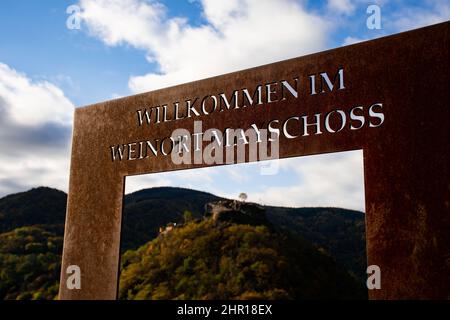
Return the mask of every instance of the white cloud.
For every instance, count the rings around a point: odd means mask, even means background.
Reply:
[[[24,74],[20,73],[4,64],[0,63],[0,150],[0,196],[13,192],[22,191],[31,187],[43,185],[57,187],[67,191],[69,169],[71,128],[74,106],[58,87],[46,81],[33,81]]]
[[[366,14],[366,7],[371,4],[376,4],[380,7],[381,19],[381,30],[358,29],[358,36],[347,36],[341,45],[347,45],[369,40],[376,38],[427,26],[450,20],[450,2],[445,0],[429,0],[418,3],[409,3],[405,1],[390,2],[386,1],[354,0],[354,3],[358,6],[358,10],[362,13]],[[346,22],[341,21],[339,22],[349,24],[354,23],[347,18]]]
[[[161,186],[173,186],[189,188],[209,192],[222,197],[236,199],[240,191],[245,191],[249,197],[248,201],[271,205],[291,207],[322,206],[340,207],[364,211],[365,204],[364,199],[363,156],[362,150],[355,151],[293,158],[271,161],[278,161],[280,171],[274,176],[260,176],[259,163],[249,163],[163,173],[127,177],[126,184],[126,194],[145,188]],[[290,177],[288,181],[284,181],[286,175]],[[276,185],[271,185],[274,181]]]
[[[147,188],[166,186],[172,186],[171,181],[167,175],[161,174],[156,173],[156,174],[139,175],[131,176],[126,177],[125,194],[127,194]]]
[[[173,171],[167,172],[142,175],[128,176],[126,179],[126,184],[125,193],[127,194],[146,188],[166,186],[182,187],[195,189],[209,192],[213,192],[214,186],[214,177],[219,173],[216,167],[209,167],[200,169],[190,170]]]
[[[108,45],[130,44],[135,47],[150,50],[160,44],[161,36],[166,34],[166,30],[167,25],[164,21],[165,15],[165,10],[163,6],[155,2],[130,0],[81,0],[80,4],[83,9],[81,16],[88,27],[92,35],[98,37]]]
[[[349,15],[353,13],[356,7],[354,3],[350,0],[328,0],[328,4],[327,5],[329,10],[333,12],[335,12],[339,14],[344,14]]]
[[[67,125],[72,123],[73,104],[65,97],[63,92],[56,86],[46,81],[33,82],[24,75],[8,67],[7,65],[0,63],[0,96],[5,104],[9,106],[4,111],[10,116],[11,120],[19,124],[33,126],[41,124],[45,122],[55,122]]]
[[[127,0],[121,10],[118,1],[96,2],[95,6],[104,6],[102,10],[91,10],[91,1],[83,0],[85,18],[91,33],[109,45],[120,45],[125,43],[146,50],[148,60],[158,62],[160,72],[130,78],[130,87],[134,92],[146,91],[296,56],[324,48],[329,24],[322,18],[306,12],[298,2],[286,0],[278,1],[259,0],[231,1],[218,1],[206,0],[200,1],[207,24],[197,27],[190,26],[185,19],[170,19],[163,8],[153,2]],[[270,179],[282,181],[280,177],[264,176],[269,186],[254,185],[259,173],[258,164],[245,164],[127,177],[126,184],[126,193],[157,186],[177,186],[210,192],[223,197],[236,198],[240,191],[246,190],[251,201],[283,206],[338,206],[364,210],[364,196],[361,152],[280,160],[280,170],[295,177],[299,183],[292,185],[270,186]],[[134,15],[136,20],[125,30],[112,25],[115,20],[125,21]],[[353,10],[353,6],[340,9]],[[113,3],[111,11],[107,3]],[[122,13],[124,17],[115,16]]]
[[[185,18],[169,18],[164,7],[156,1],[132,0],[79,0],[83,10],[82,17],[91,34],[99,38],[106,44],[112,46],[126,44],[146,50],[148,60],[156,62],[160,72],[143,75],[131,76],[129,83],[130,89],[135,92],[143,92],[220,74],[313,52],[324,48],[329,24],[324,18],[306,11],[301,2],[290,0],[257,0],[227,1],[205,0],[200,1],[206,23],[196,27],[188,24]]]
[[[296,207],[311,206],[328,206],[349,208],[364,211],[364,193],[363,162],[362,151],[353,151],[351,152],[338,153],[280,160],[280,166],[281,170],[288,170],[297,176],[298,182],[294,185],[290,185],[278,187],[270,187],[261,192],[252,193],[248,192],[250,200],[262,199],[264,203],[276,205]]]
[[[368,40],[366,39],[365,39],[354,37],[349,36],[344,39],[343,46],[354,44]]]
[[[406,7],[400,10],[387,19],[386,22],[389,28],[396,32],[405,31],[413,29],[446,21],[450,19],[450,2],[446,0],[431,0],[427,1],[429,8],[425,10],[421,7]]]
[[[383,34],[402,31],[450,19],[450,2],[441,0],[429,0],[415,7],[402,1],[395,3],[396,12],[388,12],[388,1],[350,0],[329,0],[322,9],[322,15],[306,10],[305,0],[196,0],[205,22],[192,25],[186,17],[171,17],[163,4],[153,0],[79,0],[84,24],[90,34],[110,46],[131,46],[145,51],[147,59],[158,66],[157,72],[129,77],[129,87],[135,92],[142,92],[314,52],[326,48],[328,35],[351,23],[349,15],[362,8],[360,19],[365,18],[365,7],[372,2],[382,5]],[[40,185],[47,185],[67,190],[69,151],[73,105],[60,89],[49,81],[36,81],[0,62],[0,175],[0,195]],[[329,205],[362,208],[363,202],[360,157],[335,155],[323,158],[306,158],[281,160],[282,170],[291,170],[299,180],[299,184],[268,187],[265,191],[249,193],[250,199],[282,205]],[[139,176],[127,179],[127,189],[132,190],[159,185],[180,185],[209,191],[222,195],[237,196],[231,190],[224,191],[216,181],[222,177],[219,169],[211,168],[202,170],[175,172],[171,178]],[[235,186],[252,183],[251,169],[242,167],[226,167],[226,175]],[[344,44],[354,43],[373,36],[366,29],[344,40]],[[57,76],[52,82],[74,85],[67,76]],[[335,12],[343,15],[334,17]]]

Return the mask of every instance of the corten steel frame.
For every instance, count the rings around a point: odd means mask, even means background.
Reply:
[[[450,22],[436,25],[371,41],[168,88],[75,109],[69,192],[66,221],[60,291],[60,299],[116,299],[117,294],[124,185],[126,176],[202,167],[207,165],[174,165],[170,156],[151,157],[144,160],[112,162],[108,146],[169,136],[176,127],[192,130],[194,120],[203,120],[203,129],[216,128],[223,131],[227,127],[247,129],[254,121],[266,123],[275,118],[281,121],[295,115],[313,115],[339,108],[345,110],[358,105],[368,106],[376,102],[382,102],[385,120],[382,126],[315,135],[293,139],[280,138],[280,158],[362,149],[364,157],[367,256],[369,265],[375,264],[381,267],[381,290],[369,290],[370,299],[449,298],[450,233],[449,212],[449,169],[450,51]],[[298,98],[267,105],[217,112],[210,115],[139,127],[136,122],[136,110],[148,106],[153,106],[243,88],[253,88],[257,85],[326,71],[333,75],[340,66],[345,68],[345,89],[312,96],[300,91]],[[65,271],[69,265],[78,265],[81,269],[81,290],[69,290],[66,286],[67,275]]]

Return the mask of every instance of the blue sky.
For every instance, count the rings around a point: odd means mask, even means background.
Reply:
[[[126,43],[109,47],[96,37],[90,36],[88,28],[83,22],[80,30],[70,30],[66,28],[66,8],[78,1],[48,0],[33,1],[17,0],[3,0],[1,4],[0,17],[0,61],[36,80],[45,79],[58,85],[76,106],[80,106],[109,99],[115,95],[127,95],[132,93],[128,86],[129,76],[148,73],[158,69],[157,63],[149,63],[145,57],[145,51]],[[347,14],[329,8],[329,1],[302,1],[307,9],[319,15],[331,15],[337,22],[329,34],[323,49],[338,47],[344,44],[346,38],[369,39],[415,27],[414,22],[414,14],[422,12],[429,15],[430,23],[434,17],[439,21],[439,10],[437,4],[447,2],[443,1],[340,1],[344,3],[351,3],[354,8]],[[160,3],[167,7],[168,18],[183,17],[188,19],[190,25],[197,26],[208,23],[203,14],[200,1],[177,0],[165,1],[161,0]],[[382,30],[368,30],[366,26],[366,9],[369,4],[378,2],[382,11]],[[405,18],[404,26],[396,26]]]
[[[447,20],[450,16],[450,3],[444,0],[400,1],[330,0],[326,1],[286,0],[226,0],[154,0],[74,0],[66,1],[42,0],[38,1],[2,0],[0,5],[0,147],[3,151],[15,148],[14,152],[0,152],[0,196],[40,185],[47,185],[67,190],[70,135],[73,108],[97,102],[263,64],[395,33]],[[238,192],[249,190],[256,180],[261,188],[254,193],[253,201],[260,197],[277,204],[283,204],[277,195],[268,196],[264,191],[274,187],[293,187],[310,183],[304,172],[294,169],[307,160],[296,159],[296,164],[283,165],[278,176],[273,176],[268,186],[257,168],[238,169],[241,176]],[[332,189],[343,189],[334,196],[352,199],[342,205],[352,206],[350,201],[359,202],[354,208],[362,209],[362,193],[356,197],[352,189],[362,190],[361,178],[332,177],[336,184]],[[232,196],[239,179],[229,180],[219,177],[230,172],[225,169],[212,169],[203,175],[204,179],[215,177],[207,187],[223,195]],[[353,171],[351,165],[360,167],[362,154],[357,152],[342,156],[337,155],[314,160],[316,171],[330,163],[341,163],[341,170]],[[371,30],[366,27],[367,7],[376,3],[381,11],[381,29]],[[72,31],[66,27],[67,9],[72,4],[81,8],[81,29]],[[138,177],[130,184],[129,191],[161,183],[170,184],[177,178],[151,178]],[[195,188],[206,187],[188,176],[185,185]],[[316,204],[316,196],[305,197],[306,201],[288,205]],[[270,193],[283,192],[273,189]],[[324,204],[334,201],[331,197]]]

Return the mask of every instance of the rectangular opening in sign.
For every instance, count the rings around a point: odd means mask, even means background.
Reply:
[[[363,161],[362,150],[262,162],[231,165],[127,177],[121,239],[121,254],[119,288],[119,299],[149,299],[153,300],[180,299],[222,300],[233,299],[367,299],[366,262]]]

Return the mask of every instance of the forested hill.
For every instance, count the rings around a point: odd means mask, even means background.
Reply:
[[[58,225],[61,227],[64,225],[66,209],[67,195],[63,192],[55,189],[44,187],[40,187],[24,192],[13,194],[0,199],[0,233],[12,230],[19,227],[37,225]]]
[[[64,192],[44,187],[40,187],[29,191],[10,195],[0,199],[0,299],[14,299],[18,298],[29,299],[54,298],[57,292],[67,196]],[[365,268],[364,213],[334,208],[297,208],[265,207],[267,218],[278,232],[300,236],[322,252],[331,257],[339,264],[362,281]],[[210,193],[180,188],[162,187],[142,190],[125,196],[122,241],[122,254],[127,250],[134,250],[151,241],[158,235],[159,228],[171,223],[184,223],[184,213],[189,210],[193,219],[202,217],[207,203],[222,199]]]

